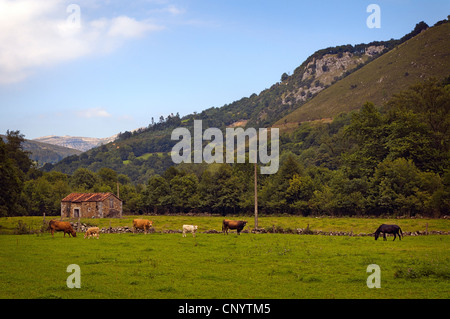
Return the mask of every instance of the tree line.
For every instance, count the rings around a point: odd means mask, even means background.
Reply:
[[[360,110],[339,115],[330,123],[302,123],[294,132],[280,135],[280,166],[278,172],[272,175],[258,175],[258,211],[263,214],[321,215],[338,216],[374,216],[419,215],[438,217],[450,214],[450,83],[449,78],[443,81],[433,79],[414,85],[390,99],[385,105],[378,107],[369,102],[363,105]],[[71,192],[116,192],[118,183],[125,214],[199,213],[203,212],[226,215],[233,214],[254,214],[254,164],[188,164],[172,165],[162,170],[147,175],[138,182],[112,168],[102,167],[95,170],[80,167],[70,174],[53,171],[47,172],[38,170],[22,147],[23,137],[19,131],[8,131],[5,142],[0,139],[0,216],[29,215],[60,215],[60,200]],[[154,156],[152,160],[161,160],[163,156]],[[96,156],[103,156],[99,148]]]

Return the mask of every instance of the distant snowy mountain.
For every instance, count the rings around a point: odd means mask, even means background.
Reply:
[[[41,137],[33,139],[35,141],[61,146],[78,150],[84,152],[90,149],[102,144],[106,144],[113,141],[117,138],[117,134],[111,137],[103,138],[80,137],[66,136],[53,136],[55,135]]]

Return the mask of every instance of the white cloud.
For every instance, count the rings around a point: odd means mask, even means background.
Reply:
[[[171,5],[164,6],[164,7],[151,10],[149,11],[152,13],[168,13],[175,16],[178,15],[184,14],[186,10],[177,6],[170,4]]]
[[[166,11],[174,15],[177,15],[182,14],[186,11],[183,9],[181,9],[177,7],[174,5],[170,5],[166,7]]]
[[[82,19],[74,22],[78,17],[73,10],[67,11],[70,2],[66,0],[0,0],[0,84],[14,83],[23,80],[32,74],[36,68],[60,63],[93,54],[103,54],[108,53],[124,44],[127,39],[141,37],[151,32],[162,30],[163,26],[154,24],[147,20],[140,21],[124,15],[112,18],[102,18],[90,21],[84,18],[82,6],[79,16]]]
[[[120,16],[111,20],[108,32],[108,36],[113,37],[121,37],[130,38],[139,37],[143,36],[146,32],[151,31],[156,31],[164,29],[162,26],[155,25],[148,23],[144,22],[140,22],[126,16]]]
[[[76,112],[77,116],[83,118],[107,118],[112,116],[107,110],[103,108],[97,107],[98,108],[93,108],[82,110]]]

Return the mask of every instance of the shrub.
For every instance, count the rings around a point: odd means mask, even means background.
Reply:
[[[29,234],[33,233],[33,232],[27,224],[23,223],[22,220],[19,220],[17,225],[15,229],[14,230],[14,234],[22,235],[23,234]]]

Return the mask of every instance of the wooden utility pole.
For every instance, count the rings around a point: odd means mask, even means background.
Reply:
[[[255,229],[259,228],[258,227],[258,204],[257,185],[257,165],[255,162],[254,167],[254,193],[255,211],[254,210],[255,218]]]
[[[119,194],[120,196],[119,191],[119,183],[117,180],[117,197],[120,198],[120,197]]]

